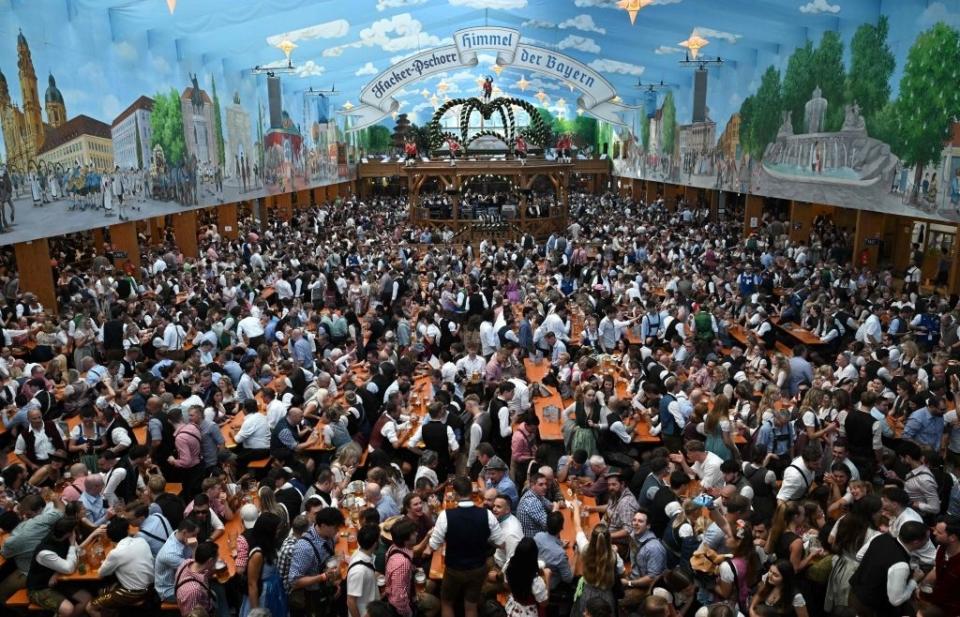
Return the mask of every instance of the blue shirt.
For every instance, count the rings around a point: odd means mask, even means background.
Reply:
[[[161,513],[152,513],[145,518],[138,531],[137,536],[143,538],[148,544],[154,557],[158,556],[158,553],[173,532],[172,526]]]
[[[333,542],[318,535],[315,527],[311,527],[296,543],[293,550],[289,572],[287,578],[288,588],[292,588],[293,584],[297,579],[307,576],[315,576],[324,571],[326,561],[334,552]],[[318,590],[320,585],[312,585],[305,588],[309,590]]]
[[[92,496],[85,492],[82,492],[79,501],[86,511],[86,518],[92,523],[97,526],[106,522],[108,509],[103,495]]]
[[[508,496],[511,502],[511,509],[516,509],[519,499],[519,495],[515,484],[506,473],[499,482],[495,486],[489,478],[486,483],[488,488],[495,488],[498,493]]]
[[[225,442],[219,426],[210,420],[204,419],[201,423],[199,427],[201,434],[201,451],[202,457],[205,467],[209,468],[217,465],[217,460],[219,447],[223,446]]]
[[[175,534],[171,534],[156,555],[154,587],[162,600],[170,600],[175,597],[175,576],[177,570],[184,560],[192,557],[190,549],[178,539]]]
[[[757,438],[757,443],[766,446],[767,452],[782,456],[789,454],[794,441],[794,431],[792,423],[788,423],[779,428],[774,426],[772,422],[764,422],[759,429],[760,432]]]
[[[380,516],[380,521],[385,521],[389,518],[400,514],[400,510],[395,501],[388,495],[382,495],[379,503],[377,504],[376,508]]]
[[[237,386],[243,374],[243,371],[239,363],[234,360],[230,360],[224,364],[224,370],[231,380],[234,387]]]
[[[4,427],[9,431],[11,431],[18,426],[25,429],[29,426],[28,415],[29,411],[32,407],[29,405],[19,408],[15,414],[10,419],[7,418],[6,414],[0,414]]]
[[[538,559],[543,561],[546,567],[553,571],[554,575],[551,579],[551,588],[556,587],[560,581],[571,583],[573,579],[573,573],[565,550],[559,538],[544,531],[535,534],[534,539],[538,549]]]
[[[638,537],[635,533],[630,533],[631,562],[633,566],[630,573],[630,579],[638,579],[646,576],[657,577],[666,570],[666,549],[651,530],[647,530],[643,535]]]
[[[151,374],[158,379],[162,379],[161,371],[164,367],[172,365],[173,361],[169,359],[163,359],[156,363],[150,370]]]
[[[917,410],[907,419],[902,435],[903,439],[911,439],[922,445],[926,445],[938,451],[945,427],[943,415],[935,416],[925,407]]]

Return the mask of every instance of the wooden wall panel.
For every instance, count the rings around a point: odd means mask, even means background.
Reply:
[[[217,208],[217,216],[219,231],[222,237],[232,240],[237,239],[239,234],[238,223],[238,203],[228,203]]]
[[[140,275],[141,258],[139,242],[135,222],[124,222],[110,227],[110,232],[111,240],[115,250],[125,253],[127,257],[117,257],[115,260],[115,267],[119,270],[125,271],[128,263],[132,265],[133,269],[133,274],[139,281]]]
[[[57,313],[57,305],[55,287],[47,239],[46,238],[15,244],[14,250],[19,278],[19,287],[22,292],[31,292],[35,294],[42,305],[49,311],[53,313]]]
[[[179,213],[172,215],[172,226],[177,245],[180,251],[185,257],[192,258],[198,257],[197,224],[197,218],[195,210],[189,212]]]

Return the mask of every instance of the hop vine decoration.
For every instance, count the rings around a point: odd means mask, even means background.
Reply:
[[[541,116],[535,107],[526,101],[516,98],[499,98],[487,103],[475,97],[467,99],[451,99],[438,108],[428,126],[429,143],[431,151],[436,152],[451,138],[456,140],[466,151],[474,141],[484,136],[496,138],[504,142],[512,154],[517,135],[523,136],[530,145],[541,148],[546,146],[548,139],[548,130]],[[495,130],[485,130],[468,137],[470,117],[474,111],[478,112],[487,121],[496,114],[502,122],[503,132]],[[446,113],[459,106],[458,120],[459,136],[442,129],[441,120]],[[530,117],[530,126],[520,128],[516,127],[515,107],[523,109]]]

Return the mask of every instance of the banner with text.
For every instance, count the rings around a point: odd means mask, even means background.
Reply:
[[[610,82],[597,72],[579,61],[551,50],[521,43],[520,31],[499,27],[478,27],[457,31],[454,35],[454,44],[423,52],[403,60],[378,75],[360,93],[361,104],[348,113],[353,119],[350,130],[356,131],[377,123],[398,109],[399,104],[394,95],[425,78],[439,73],[477,66],[479,51],[492,51],[496,53],[496,64],[546,75],[558,79],[580,91],[578,106],[591,115],[615,124],[624,125],[623,121],[617,114],[629,109],[614,102],[616,92]]]

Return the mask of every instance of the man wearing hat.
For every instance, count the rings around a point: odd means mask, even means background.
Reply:
[[[486,486],[496,490],[498,494],[506,495],[510,498],[511,504],[511,509],[516,508],[519,501],[519,495],[516,485],[507,473],[508,467],[506,463],[498,456],[493,456],[488,462],[485,468],[486,476]]]

